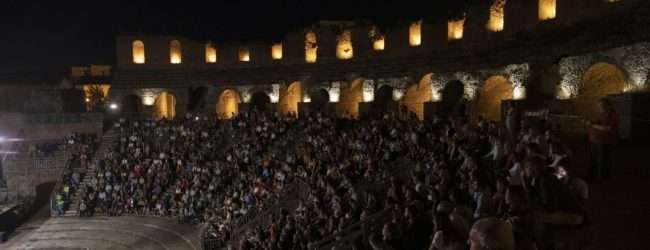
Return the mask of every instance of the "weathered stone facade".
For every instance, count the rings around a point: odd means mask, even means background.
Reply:
[[[540,21],[538,1],[507,1],[501,14],[495,16],[491,12],[495,7],[488,4],[469,5],[466,10],[462,35],[448,40],[447,20],[423,20],[420,25],[420,45],[409,46],[409,24],[399,25],[382,35],[385,43],[382,51],[373,49],[376,36],[370,36],[373,25],[358,24],[351,26],[347,23],[333,30],[330,24],[319,24],[303,31],[288,34],[282,44],[282,59],[273,59],[271,51],[273,43],[247,45],[251,61],[241,61],[238,56],[240,45],[216,46],[217,62],[206,62],[205,44],[178,37],[117,37],[118,65],[110,95],[111,102],[119,104],[125,95],[132,94],[139,96],[144,106],[139,112],[151,113],[151,100],[164,91],[176,97],[176,113],[195,112],[213,113],[223,109],[224,102],[219,101],[223,92],[229,90],[230,100],[238,101],[237,112],[249,111],[254,93],[264,93],[270,101],[268,107],[283,113],[321,107],[311,101],[315,95],[328,95],[329,102],[320,111],[348,113],[355,117],[373,110],[373,103],[382,102],[385,109],[394,111],[401,104],[423,119],[442,109],[436,107],[451,106],[456,100],[446,100],[447,104],[442,104],[445,87],[451,82],[463,84],[462,96],[467,99],[474,114],[483,114],[492,121],[500,118],[500,100],[519,99],[523,109],[541,107],[542,103],[574,103],[580,96],[580,86],[607,86],[584,77],[591,67],[599,63],[608,63],[621,72],[624,88],[618,92],[606,91],[601,93],[614,94],[642,92],[648,88],[647,80],[650,69],[650,16],[650,2],[637,0],[625,0],[617,2],[569,0],[557,2],[555,18]],[[349,32],[353,54],[343,60],[336,57],[337,39],[342,36],[336,30]],[[182,63],[174,64],[169,61],[169,43],[172,39],[180,41],[183,49]],[[146,64],[133,63],[131,43],[141,40],[146,48]],[[206,88],[203,109],[188,110],[189,103],[196,100],[189,92],[200,87]],[[316,48],[316,62],[306,62],[305,36],[313,32],[318,40],[310,46]],[[379,92],[392,90],[392,101],[378,98]],[[495,24],[494,18],[501,18],[505,19]],[[502,31],[495,27],[503,24]]]

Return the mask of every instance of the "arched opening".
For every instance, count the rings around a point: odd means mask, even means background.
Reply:
[[[238,106],[240,102],[240,95],[234,90],[229,89],[222,92],[218,99],[216,108],[216,112],[219,117],[223,119],[231,119],[234,115],[238,114]]]
[[[328,103],[330,99],[330,96],[327,90],[321,88],[321,89],[316,90],[311,93],[311,101],[309,105],[309,110],[313,113],[320,113],[325,114],[329,113],[328,107]]]
[[[175,117],[176,103],[176,98],[170,93],[166,92],[162,92],[155,100],[153,110],[153,116],[158,119],[165,118],[171,118]]]
[[[411,23],[409,29],[409,45],[412,46],[417,46],[421,45],[421,32],[422,20],[419,20],[419,21]]]
[[[258,111],[268,111],[269,108],[270,98],[266,93],[262,92],[256,92],[252,95],[251,99],[250,106],[251,111],[257,110]]]
[[[138,95],[130,94],[128,95],[127,95],[122,98],[121,105],[120,110],[121,108],[122,113],[127,114],[131,114],[140,113],[142,109],[141,110],[142,101],[141,99]]]
[[[372,110],[370,116],[381,116],[385,113],[396,110],[396,101],[393,100],[393,92],[394,88],[388,85],[384,85],[376,90],[374,100],[371,105]]]
[[[208,89],[205,87],[198,87],[190,91],[190,96],[188,104],[188,110],[192,112],[205,110],[205,108],[206,98],[208,93]]]
[[[502,31],[504,27],[504,23],[505,9],[506,0],[493,0],[493,2],[490,8],[490,16],[488,22],[486,26],[489,31],[495,32]]]
[[[493,121],[500,121],[501,119],[502,108],[501,103],[504,100],[511,99],[513,95],[513,89],[509,81],[504,76],[497,75],[489,78],[484,82],[479,91],[478,99],[475,104],[473,115],[481,115],[488,120]]]
[[[431,85],[431,78],[432,74],[430,73],[422,77],[419,83],[410,85],[407,89],[401,104],[407,107],[406,108],[409,112],[414,112],[420,119],[424,119],[424,102],[430,101],[432,96],[431,93],[432,92]]]
[[[315,33],[310,31],[306,34],[305,39],[305,61],[308,63],[315,63],[317,59],[317,51],[318,47],[317,42],[317,38]]]
[[[352,117],[359,117],[359,103],[363,101],[364,97],[363,98],[364,93],[363,86],[366,79],[359,77],[352,81],[349,88],[344,86],[340,90],[339,101],[335,105],[337,114],[348,114]]]
[[[464,93],[464,87],[463,83],[458,80],[452,80],[445,85],[442,92],[442,103],[440,113],[446,115],[452,114],[459,115],[463,115],[467,108],[462,101]]]
[[[175,64],[180,64],[182,60],[181,51],[181,45],[180,41],[176,40],[172,40],[170,43],[170,63]]]
[[[207,42],[205,46],[205,57],[206,63],[216,63],[217,59],[217,54],[216,49],[213,43],[211,42]]]
[[[135,40],[132,44],[132,55],[133,63],[138,64],[144,64],[145,62],[145,50],[144,43],[140,40]]]
[[[336,55],[337,59],[349,59],[353,57],[353,50],[351,32],[348,30],[344,30],[341,34],[337,36],[337,40]]]
[[[592,120],[596,119],[599,113],[599,111],[596,103],[599,98],[605,97],[608,95],[622,93],[626,85],[625,78],[623,72],[614,65],[607,63],[600,62],[593,65],[585,72],[581,80],[578,90],[579,94],[575,101],[576,105],[576,112],[580,115]]]
[[[298,113],[298,103],[301,102],[301,91],[302,91],[300,82],[293,82],[286,90],[286,92],[282,95],[283,97],[280,102],[279,108],[281,114],[285,115],[290,112],[294,112]]]

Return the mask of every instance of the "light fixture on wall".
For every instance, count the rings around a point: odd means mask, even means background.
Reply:
[[[112,103],[109,105],[110,109],[115,110],[118,108],[118,105],[114,103]]]

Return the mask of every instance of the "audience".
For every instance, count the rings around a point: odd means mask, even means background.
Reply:
[[[463,116],[444,119],[437,115],[432,122],[418,120],[414,114],[387,115],[353,120],[347,116],[333,117],[319,114],[303,115],[254,112],[235,116],[231,120],[189,115],[163,120],[139,119],[123,120],[116,127],[120,136],[107,154],[100,156],[90,183],[84,190],[82,202],[89,210],[82,215],[90,215],[96,210],[111,216],[129,213],[176,218],[178,222],[200,224],[205,234],[242,249],[312,249],[317,242],[330,236],[339,240],[347,226],[383,215],[387,222],[379,229],[369,229],[367,235],[350,241],[355,249],[464,249],[470,246],[475,249],[546,249],[551,225],[580,225],[585,217],[586,183],[576,176],[571,168],[570,153],[554,131],[547,129],[545,124],[524,124],[519,134],[512,125],[507,130],[496,123],[479,118],[472,124]],[[249,228],[246,222],[292,193],[295,183],[300,183],[299,191],[305,194],[296,206]]]

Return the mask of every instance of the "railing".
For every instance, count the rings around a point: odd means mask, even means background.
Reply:
[[[547,114],[548,122],[552,124],[558,125],[560,130],[564,132],[580,134],[586,133],[586,120],[584,116],[567,115],[551,114]]]
[[[282,209],[293,209],[298,206],[299,198],[304,200],[307,198],[309,191],[309,185],[298,179],[294,179],[282,192],[285,194],[279,199],[264,200],[267,207],[258,212],[252,211],[241,217],[236,220],[231,227],[231,241],[234,242],[238,240],[241,235],[251,228],[259,226],[265,226],[269,218],[279,214]]]
[[[57,159],[26,159],[22,160],[10,159],[5,162],[5,168],[8,170],[18,170],[41,169],[46,169],[65,168],[69,158],[59,158]]]
[[[314,249],[319,249],[328,250],[335,249],[339,250],[344,249],[351,249],[354,241],[360,236],[363,238],[363,242],[368,242],[370,234],[377,232],[381,232],[383,225],[387,222],[391,220],[391,208],[387,208],[368,217],[367,219],[357,222],[334,234],[326,237],[314,244]]]
[[[69,197],[68,199],[65,203],[63,208],[62,209],[63,213],[61,214],[56,214],[55,211],[54,206],[56,203],[56,196],[62,185],[65,174],[70,171],[72,162],[72,160],[66,160],[64,164],[64,168],[53,189],[50,198],[50,210],[51,216],[59,216],[64,214],[69,202]]]
[[[46,114],[21,114],[21,124],[25,125],[30,124],[56,124],[79,123],[103,122],[103,115],[100,113],[51,113]]]

